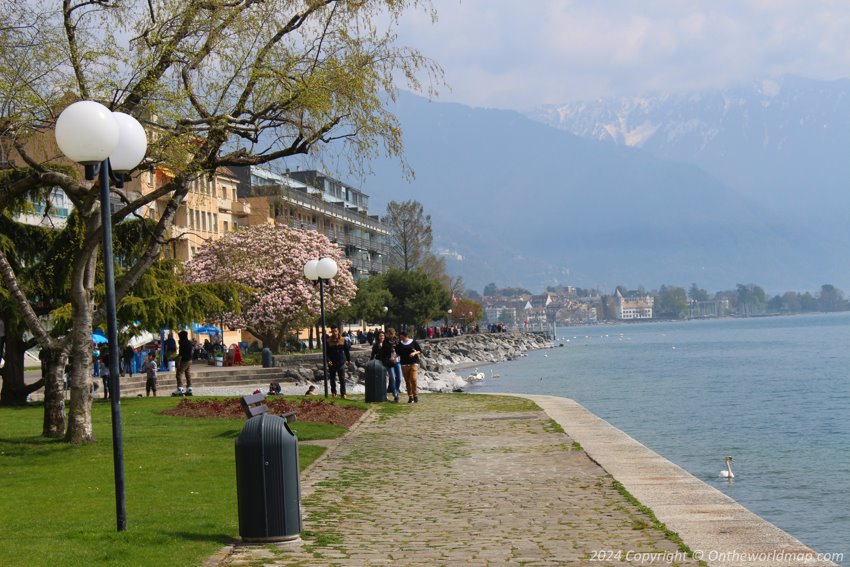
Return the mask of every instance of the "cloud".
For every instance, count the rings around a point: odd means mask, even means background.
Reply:
[[[543,103],[658,92],[679,92],[700,88],[716,88],[788,74],[827,79],[850,77],[850,3],[830,0],[658,0],[654,1],[616,0],[601,2],[586,0],[434,0],[440,18],[433,26],[426,16],[412,14],[402,18],[398,42],[416,47],[443,66],[452,92],[441,98],[473,105],[523,109]]]

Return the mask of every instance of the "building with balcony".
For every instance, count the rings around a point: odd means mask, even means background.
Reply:
[[[190,182],[190,190],[178,209],[169,236],[169,241],[164,251],[167,256],[184,261],[190,260],[205,243],[220,238],[240,225],[247,225],[251,209],[249,203],[241,201],[238,196],[239,180],[229,168],[220,168],[213,176],[201,175]],[[135,189],[146,195],[172,180],[171,174],[166,168],[156,168],[142,173],[137,177]],[[149,209],[150,218],[159,219],[171,198],[170,194],[157,200]]]
[[[389,227],[376,216],[368,214],[368,195],[357,189],[317,171],[302,171],[279,174],[254,166],[234,170],[239,180],[240,199],[250,204],[250,212],[247,218],[249,224],[275,224],[317,231],[323,234],[340,247],[351,264],[351,272],[356,280],[387,271]]]

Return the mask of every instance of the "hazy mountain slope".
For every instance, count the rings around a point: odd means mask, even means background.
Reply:
[[[480,290],[487,282],[539,289],[546,284],[563,283],[584,286],[644,285],[653,288],[663,283],[687,286],[694,282],[711,289],[727,289],[740,282],[756,282],[775,290],[815,288],[834,276],[834,259],[812,250],[811,236],[799,228],[771,225],[761,207],[698,168],[654,157],[644,151],[581,138],[535,122],[515,112],[475,109],[456,104],[435,103],[404,93],[394,108],[403,125],[407,157],[417,174],[412,185],[404,181],[396,163],[380,159],[373,164],[376,175],[363,182],[362,189],[372,196],[372,211],[380,210],[389,199],[418,198],[433,217],[437,245],[449,254],[452,271],[463,276],[469,287]]]
[[[692,93],[687,95],[603,100],[543,107],[530,114],[533,118],[580,136],[644,149],[663,158],[697,165],[784,220],[798,221],[845,220],[850,208],[850,80],[820,81],[787,77],[736,89]]]

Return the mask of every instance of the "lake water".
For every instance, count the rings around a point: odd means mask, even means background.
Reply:
[[[558,343],[564,347],[532,352],[518,360],[481,368],[488,377],[471,389],[478,392],[510,392],[556,395],[574,399],[589,410],[821,553],[844,553],[843,564],[850,564],[850,313],[828,315],[630,324],[558,329]],[[733,455],[735,479],[730,482],[719,477],[725,455]]]

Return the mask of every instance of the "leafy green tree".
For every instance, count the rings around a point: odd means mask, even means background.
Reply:
[[[429,321],[443,318],[452,305],[451,293],[438,281],[417,270],[409,271],[394,269],[368,280],[372,294],[378,294],[381,289],[386,290],[388,295],[380,295],[381,299],[389,299],[386,320],[388,324],[401,328],[421,326]]]
[[[655,300],[655,310],[656,316],[660,317],[679,318],[686,314],[688,307],[688,301],[686,293],[684,289],[680,287],[662,285]]]
[[[98,185],[72,174],[47,166],[57,153],[49,141],[58,111],[74,100],[91,99],[140,118],[157,142],[149,145],[145,168],[166,167],[172,179],[148,195],[112,189],[117,206],[111,218],[114,225],[159,201],[154,230],[145,238],[146,251],[115,280],[118,301],[129,293],[160,256],[176,214],[195,179],[229,166],[259,165],[290,156],[318,153],[330,143],[343,144],[356,164],[380,153],[401,156],[402,144],[400,125],[385,105],[394,97],[398,76],[406,79],[411,90],[429,89],[439,77],[440,69],[416,51],[396,45],[393,30],[406,10],[422,5],[415,0],[327,0],[299,3],[282,0],[187,0],[180,2],[108,2],[104,0],[57,0],[41,2],[0,2],[0,142],[6,162],[25,175],[0,186],[0,211],[7,211],[22,198],[56,186],[71,200],[80,219],[77,248],[67,250],[72,326],[63,337],[54,337],[32,306],[37,302],[17,283],[18,274],[0,247],[0,273],[24,324],[45,351],[66,354],[71,365],[70,412],[66,440],[73,443],[93,442],[88,348],[91,330],[105,320],[105,306],[94,299],[101,234]]]
[[[497,295],[498,289],[495,283],[490,283],[485,286],[485,287],[483,291],[483,296],[493,296]]]
[[[737,291],[735,296],[738,313],[742,315],[751,315],[763,313],[766,303],[766,294],[760,286],[753,284],[736,284]]]
[[[689,289],[688,294],[688,298],[692,301],[709,301],[709,296],[708,292],[704,289],[699,288],[696,283],[693,283]]]

